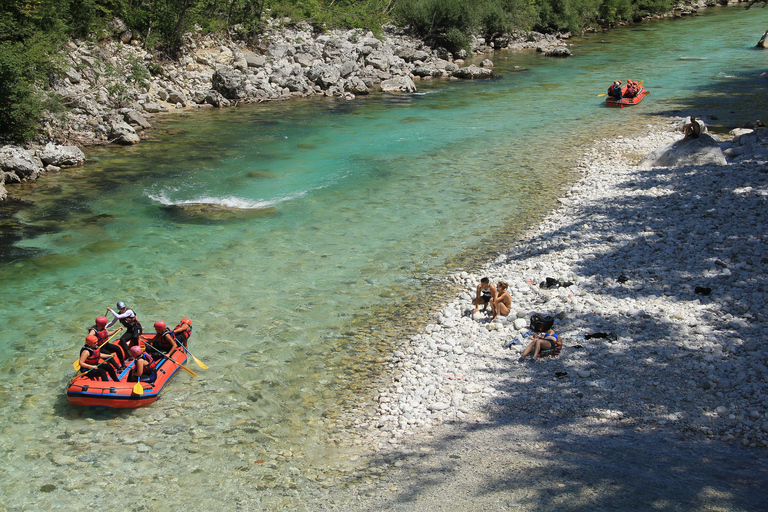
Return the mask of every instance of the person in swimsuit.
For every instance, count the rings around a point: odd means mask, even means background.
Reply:
[[[493,316],[492,320],[495,320],[498,315],[506,316],[510,313],[511,307],[511,296],[507,291],[508,285],[503,281],[499,281],[496,287],[497,293],[496,297],[492,299],[490,303]]]
[[[692,115],[689,122],[684,125],[682,129],[684,136],[683,140],[692,139],[698,138],[701,133],[701,126],[698,120]]]
[[[490,282],[489,277],[483,277],[477,287],[476,292],[476,297],[473,301],[474,309],[472,314],[476,313],[481,305],[483,306],[482,311],[486,311],[488,304],[496,298],[496,289]]]
[[[537,358],[541,351],[549,350],[555,348],[561,347],[562,345],[558,336],[553,329],[549,329],[546,333],[536,333],[532,335],[533,341],[528,346],[518,360],[518,362],[523,362],[527,356],[533,352],[533,359]]]

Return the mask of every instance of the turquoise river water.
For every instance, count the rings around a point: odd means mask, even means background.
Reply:
[[[418,95],[375,95],[350,101],[309,99],[174,116],[159,122],[150,139],[134,147],[88,149],[88,164],[9,191],[25,198],[25,206],[0,209],[0,377],[4,385],[0,393],[0,510],[72,509],[97,502],[117,510],[128,508],[120,492],[143,484],[145,504],[163,508],[213,509],[245,487],[259,491],[260,504],[301,499],[302,488],[359,456],[353,435],[344,432],[356,407],[370,406],[370,389],[386,377],[385,354],[427,322],[429,311],[450,293],[435,277],[480,264],[508,245],[554,204],[558,193],[577,177],[571,167],[581,148],[595,138],[640,132],[659,115],[700,115],[717,131],[768,115],[764,81],[757,76],[768,67],[768,53],[752,48],[768,25],[767,9],[720,8],[689,19],[659,21],[571,40],[574,57],[551,60],[533,52],[493,54],[498,80],[420,82]],[[195,330],[189,348],[210,370],[188,364],[199,376],[179,372],[156,404],[133,411],[82,409],[69,405],[63,392],[88,324],[121,299],[135,309],[146,329],[160,318],[173,326],[181,317],[191,317]],[[651,94],[634,108],[608,109],[597,96],[616,78],[642,80]]]

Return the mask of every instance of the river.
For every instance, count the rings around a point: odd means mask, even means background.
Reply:
[[[158,123],[150,139],[134,147],[88,149],[88,164],[9,190],[27,201],[21,209],[0,208],[0,320],[1,420],[0,510],[74,509],[89,503],[128,509],[123,490],[151,508],[215,509],[244,487],[252,490],[261,504],[299,503],[305,488],[364,461],[365,437],[353,429],[354,412],[371,406],[371,391],[387,377],[387,354],[429,321],[429,313],[451,293],[442,276],[489,261],[556,204],[557,195],[577,177],[572,164],[584,145],[600,137],[637,134],[663,115],[697,115],[719,133],[768,114],[764,81],[757,76],[768,67],[768,53],[752,48],[768,25],[765,9],[717,8],[691,18],[658,21],[572,39],[573,58],[551,59],[534,52],[501,52],[492,56],[499,78],[486,81],[421,81],[418,94],[362,97],[354,100],[308,99],[170,116]],[[63,392],[87,326],[119,300],[128,302],[148,330],[157,319],[172,325],[189,316],[195,329],[189,347],[209,370],[187,363],[199,376],[179,372],[154,406],[126,411],[75,408],[67,402]],[[610,110],[599,96],[615,78],[642,80],[651,94],[636,107]]]

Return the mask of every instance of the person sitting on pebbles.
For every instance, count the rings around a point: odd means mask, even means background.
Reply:
[[[507,316],[511,309],[511,297],[507,290],[508,286],[506,282],[502,281],[499,281],[496,287],[497,292],[495,298],[491,299],[490,303],[492,315],[493,315],[492,320],[496,319],[498,315]]]
[[[562,344],[558,336],[553,329],[549,329],[546,333],[536,333],[531,336],[533,339],[524,351],[518,362],[523,362],[527,356],[533,352],[533,361],[543,351],[555,349],[556,350],[561,348]]]
[[[491,303],[496,297],[496,288],[490,283],[490,279],[487,277],[483,277],[477,287],[476,296],[472,303],[475,307],[473,314],[477,312],[481,303],[483,306],[482,311],[485,312],[489,303]]]

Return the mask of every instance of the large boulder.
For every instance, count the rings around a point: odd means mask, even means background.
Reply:
[[[140,142],[140,138],[134,129],[134,128],[124,121],[120,120],[112,123],[108,136],[111,141],[118,144],[127,145],[135,144]]]
[[[410,77],[401,76],[399,77],[395,77],[381,82],[381,89],[383,92],[398,93],[413,93],[417,91],[416,87],[413,81]]]
[[[35,181],[42,171],[43,164],[40,160],[32,155],[22,148],[11,145],[0,147],[0,170],[6,173],[4,181],[8,182]]]
[[[459,68],[452,73],[452,76],[463,79],[472,79],[493,78],[495,75],[492,69],[487,68],[483,68],[473,65],[469,65],[471,66]]]
[[[708,134],[702,133],[699,137],[694,139],[680,140],[651,152],[642,159],[639,166],[644,169],[649,169],[655,167],[677,167],[689,165],[695,166],[709,164],[726,165],[726,159],[721,149],[718,141]]]
[[[207,92],[205,97],[204,102],[213,106],[222,108],[231,106],[229,100],[222,96],[217,90],[212,89]]]
[[[130,109],[123,114],[123,119],[130,125],[142,129],[146,129],[151,127],[151,125],[146,118],[146,117],[134,109]]]
[[[224,98],[238,100],[246,97],[245,84],[245,78],[241,71],[229,68],[219,68],[214,73],[212,77],[212,82],[213,88],[221,94]]]
[[[42,162],[47,165],[53,165],[58,167],[67,166],[73,166],[81,164],[85,162],[85,156],[82,150],[75,146],[64,146],[48,143],[44,148],[37,153]]]

